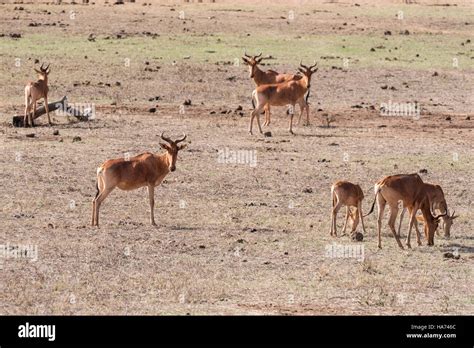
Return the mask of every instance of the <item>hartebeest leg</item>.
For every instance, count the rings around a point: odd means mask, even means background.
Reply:
[[[350,210],[349,206],[346,206],[346,211],[345,222],[343,228],[342,235],[345,235],[347,224],[347,223],[349,219],[350,214]]]
[[[410,219],[408,232],[406,242],[406,246],[411,249],[411,245],[410,241],[411,237],[411,232],[413,225],[416,221],[416,209],[413,209],[410,213]]]
[[[100,192],[98,196],[94,199],[93,203],[94,211],[95,223],[94,225],[98,227],[99,227],[99,211],[101,204],[114,188],[107,188],[103,190],[105,191]]]
[[[376,197],[378,208],[377,226],[378,234],[378,248],[380,249],[382,248],[381,241],[381,234],[382,220],[385,207],[386,203],[386,200],[379,194],[378,193]]]
[[[154,218],[154,187],[153,185],[149,185],[148,187],[148,191],[150,208],[150,219],[151,225],[156,226],[156,224]]]
[[[29,117],[30,117],[30,123],[31,127],[32,127],[36,126],[34,124],[35,113],[37,105],[37,103],[36,99],[33,103],[33,108],[32,112]]]
[[[249,133],[253,135],[252,131],[254,118],[257,117],[257,125],[258,123],[260,133],[263,133],[261,127],[260,123],[259,114],[262,110],[262,107],[258,107],[252,111],[251,116],[249,128]]]
[[[401,227],[405,211],[406,211],[406,209],[404,206],[401,211],[399,225],[398,229],[398,233],[397,233],[400,238],[401,235]]]
[[[352,216],[352,226],[351,235],[353,235],[357,228],[359,223],[359,214],[358,207],[354,207],[355,211],[353,212],[351,216]]]
[[[45,109],[47,113],[48,121],[48,123],[51,127],[52,125],[52,124],[49,113],[48,100],[46,95],[44,98],[45,105]]]
[[[337,202],[337,203],[332,210],[332,220],[331,231],[331,235],[337,236],[337,230],[336,226],[337,226],[336,220],[338,211],[339,211],[342,206],[342,204],[341,202]]]
[[[292,134],[293,134],[292,128],[294,115],[294,111],[295,105],[292,105],[292,112],[290,114],[289,129],[289,133]]]
[[[403,248],[403,247],[397,234],[395,228],[395,224],[398,214],[398,209],[399,211],[398,204],[395,205],[391,206],[390,207],[390,211],[391,213],[389,219],[389,226],[395,239],[396,239],[398,245],[402,250]]]
[[[361,201],[359,201],[358,205],[358,209],[357,213],[358,212],[362,227],[364,234],[367,234],[366,231],[364,223],[362,209],[362,205]]]
[[[269,126],[271,121],[270,118],[270,105],[267,105],[265,108],[265,119],[264,126]]]

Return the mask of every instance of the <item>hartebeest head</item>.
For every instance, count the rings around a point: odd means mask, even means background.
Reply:
[[[40,68],[40,70],[34,68],[35,72],[37,72],[39,76],[39,79],[43,80],[47,80],[48,74],[49,76],[50,71],[49,67],[50,67],[50,64],[47,65],[49,66],[44,67],[44,63],[43,63]]]
[[[457,218],[458,216],[459,215],[455,215],[455,211],[452,211],[454,212],[450,215],[449,213],[444,216],[443,221],[443,228],[445,237],[449,238],[450,236],[450,230],[453,223],[453,220]]]
[[[248,53],[244,53],[244,56],[242,57],[244,64],[248,65],[249,69],[249,76],[250,78],[254,78],[256,69],[258,69],[257,65],[261,63],[261,61],[266,58],[265,57],[261,57],[262,53],[259,54],[255,56],[250,56],[246,54]]]
[[[300,67],[298,67],[298,71],[300,72],[306,77],[307,81],[307,89],[309,90],[311,86],[311,77],[313,73],[318,72],[316,71],[320,68],[317,68],[317,64],[315,61],[313,65],[309,67],[305,65],[302,64],[302,60],[300,63]]]
[[[178,153],[178,151],[184,149],[186,146],[186,144],[180,145],[178,147],[178,144],[186,139],[186,134],[183,134],[183,137],[178,139],[174,141],[169,138],[164,136],[164,131],[161,135],[161,139],[162,139],[168,143],[169,144],[160,143],[160,146],[167,151],[169,160],[169,170],[173,173],[176,169],[176,161]]]
[[[428,242],[427,244],[430,246],[434,245],[434,238],[435,232],[438,227],[440,221],[443,217],[447,216],[447,212],[444,213],[439,215],[435,215],[430,209],[429,211],[429,215],[425,216],[425,215],[422,208],[423,216],[424,217],[426,222],[424,232],[425,232],[425,236]]]

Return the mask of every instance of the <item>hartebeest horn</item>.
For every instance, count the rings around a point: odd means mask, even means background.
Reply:
[[[245,57],[250,58],[252,57],[250,56],[246,53],[246,50],[244,53]]]
[[[446,212],[442,214],[441,214],[437,216],[436,216],[432,214],[433,215],[433,219],[435,219],[435,220],[440,218],[444,216],[447,216],[447,212]]]
[[[44,70],[45,72],[49,69],[50,65],[49,63],[48,65]]]
[[[255,56],[254,55],[254,59],[256,59],[262,56],[262,51],[261,53]]]
[[[161,140],[162,139],[171,144],[172,143],[174,142],[169,138],[164,136],[164,132],[162,132],[161,136]]]
[[[187,136],[184,132],[183,134],[183,137],[179,139],[178,138],[175,142],[175,144],[177,144],[185,140]]]
[[[315,60],[313,65],[308,68],[311,69],[312,69],[318,65],[318,64]]]
[[[308,67],[307,66],[302,64],[302,59],[300,62],[300,66],[308,70]]]

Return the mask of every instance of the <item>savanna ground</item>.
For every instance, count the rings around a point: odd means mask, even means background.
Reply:
[[[0,4],[1,213],[0,244],[29,244],[38,246],[38,261],[6,258],[0,260],[0,314],[473,314],[473,142],[473,6],[467,2],[404,4],[397,2],[345,2],[297,1],[290,3],[219,2],[213,3],[152,2],[118,5],[100,3],[87,5]],[[377,250],[375,214],[365,218],[368,233],[360,244],[346,236],[330,238],[330,183],[343,179],[361,184],[366,196],[363,206],[367,213],[373,198],[372,184],[385,175],[418,172],[424,168],[423,180],[442,185],[449,207],[459,215],[452,228],[452,238],[436,237],[434,247],[418,246],[412,237],[413,250],[400,250],[384,224],[382,250]],[[318,60],[320,68],[313,78],[311,98],[311,126],[295,126],[295,135],[288,134],[286,108],[273,108],[272,137],[247,134],[253,84],[239,60],[244,51],[273,56],[263,68],[294,72],[301,59],[308,64]],[[190,146],[180,153],[176,170],[156,191],[156,228],[149,225],[149,212],[146,188],[130,192],[114,191],[101,207],[101,228],[90,228],[91,202],[95,194],[95,170],[105,159],[159,150],[159,135],[163,130],[174,136],[187,132]],[[94,103],[97,117],[88,123],[54,114],[55,127],[47,128],[45,115],[36,121],[42,125],[34,129],[11,128],[11,115],[23,113],[23,88],[26,81],[34,78],[34,60],[51,63],[50,102],[67,95],[70,103]],[[417,102],[421,108],[420,118],[380,116],[380,105],[391,102]],[[218,163],[218,151],[256,150],[256,165]],[[326,248],[332,244],[364,246],[364,259],[327,257]],[[460,259],[443,258],[445,252],[459,253]],[[341,231],[343,210],[337,220]],[[407,219],[401,233],[406,236]],[[327,128],[324,119],[333,119]],[[181,106],[189,98],[192,105]]]

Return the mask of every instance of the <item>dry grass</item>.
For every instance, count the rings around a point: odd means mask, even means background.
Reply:
[[[472,281],[473,257],[472,214],[473,126],[466,116],[472,117],[472,69],[437,68],[438,78],[432,76],[433,69],[397,63],[390,67],[353,66],[345,72],[323,62],[312,95],[312,126],[295,126],[296,136],[287,135],[284,110],[276,108],[271,127],[273,138],[247,135],[251,85],[244,67],[216,65],[193,57],[174,66],[163,61],[160,72],[144,72],[145,65],[137,65],[133,74],[125,73],[119,61],[134,48],[114,42],[122,50],[116,61],[108,60],[115,51],[90,54],[90,64],[53,51],[30,56],[21,42],[16,46],[28,63],[15,72],[11,70],[12,53],[2,53],[2,81],[0,142],[1,150],[0,243],[38,245],[38,261],[1,259],[0,314],[431,314],[469,314],[473,312]],[[454,223],[451,240],[435,237],[435,245],[400,251],[385,226],[382,251],[376,248],[374,215],[365,219],[369,234],[363,237],[364,259],[326,257],[326,247],[333,244],[354,245],[348,237],[329,237],[330,184],[340,178],[360,183],[367,197],[363,204],[365,212],[369,208],[373,183],[384,175],[415,172],[427,168],[424,180],[441,184],[449,205],[461,215]],[[95,168],[106,159],[158,149],[159,135],[164,129],[175,135],[189,133],[189,149],[180,153],[176,169],[156,191],[156,228],[149,226],[146,189],[129,192],[114,191],[101,208],[101,229],[90,227],[91,202],[95,192]],[[71,102],[93,101],[97,104],[97,121],[75,124],[55,115],[57,137],[50,128],[14,129],[7,124],[12,114],[22,112],[21,86],[26,77],[31,77],[31,57],[53,62],[53,100],[67,93]],[[139,4],[111,8],[127,15],[112,23],[102,6],[77,6],[78,11],[95,15],[94,20],[69,26],[64,33],[75,42],[86,41],[90,30],[101,36],[112,35],[131,22],[139,33],[156,21],[156,31],[169,36],[182,36],[182,28],[164,19],[154,5],[143,21],[134,22],[143,10]],[[44,37],[61,33],[60,28],[26,26],[31,21],[47,21],[34,5],[23,5],[29,12],[19,13],[30,20],[10,21],[14,5],[2,6],[2,33],[20,31],[33,44]],[[377,108],[387,100],[419,101],[423,107],[421,120],[379,116]],[[230,19],[236,12],[222,10],[215,21],[229,26],[215,26],[240,46],[230,48],[239,54],[246,47],[255,52],[259,47],[245,45],[245,29],[237,29]],[[237,12],[244,26],[255,22],[258,36],[267,30],[278,35],[281,25],[276,5],[265,20],[257,23],[253,12]],[[256,150],[257,166],[218,163],[218,151],[227,147],[231,150]],[[194,34],[214,31],[206,17],[215,12],[210,4],[203,8],[186,5],[198,16],[188,23]],[[438,20],[440,41],[451,35],[465,41],[467,27],[443,35],[459,17],[471,21],[460,7],[451,20]],[[315,18],[334,21],[339,25],[348,20],[351,7],[329,3],[331,14],[317,12]],[[381,10],[378,19],[363,20],[359,25],[382,37],[390,11]],[[269,46],[265,53],[280,55],[274,66],[289,69],[299,60],[297,51],[280,54]],[[460,260],[443,258],[443,252],[459,250]],[[237,113],[221,114],[221,110],[233,109],[242,104],[244,117]],[[180,114],[179,105],[189,97],[193,103]],[[416,24],[426,26],[436,17],[434,13]],[[144,52],[136,54],[140,62],[154,59]],[[330,127],[323,126],[326,111],[333,120]],[[91,80],[91,85],[73,87],[73,82]],[[149,114],[146,108],[158,103],[157,113]],[[70,9],[66,5],[50,7],[57,12]],[[289,34],[300,35],[302,27],[291,28]],[[175,74],[184,68],[190,74],[183,78]],[[380,89],[380,85],[396,86],[397,91]],[[459,47],[470,58],[471,47]],[[162,100],[149,102],[147,98],[160,95]],[[318,56],[333,54],[326,47]],[[111,87],[99,87],[98,82],[111,83]],[[153,44],[150,37],[139,45]],[[330,29],[328,35],[339,35],[338,31]],[[35,139],[24,136],[34,131]],[[225,79],[236,75],[235,82]]]

